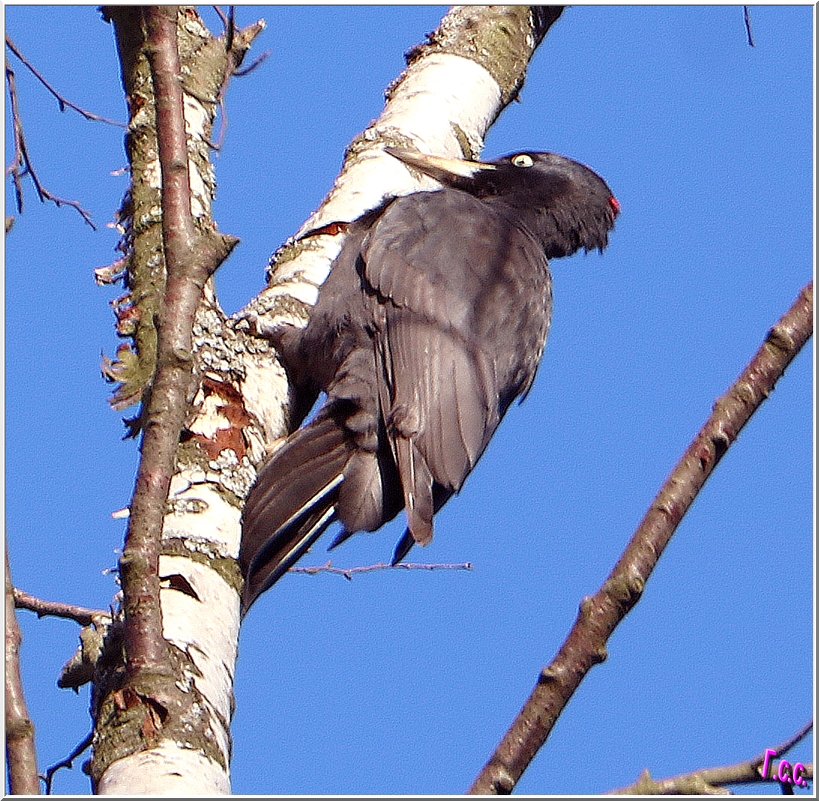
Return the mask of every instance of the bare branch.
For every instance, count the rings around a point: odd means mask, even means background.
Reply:
[[[15,73],[6,59],[5,71],[11,107],[14,135],[14,158],[12,164],[6,170],[6,175],[11,175],[15,188],[16,203],[19,213],[23,212],[23,200],[22,177],[28,175],[32,180],[41,202],[51,201],[58,207],[65,205],[73,208],[81,215],[83,219],[93,230],[97,230],[88,211],[77,201],[68,200],[53,194],[44,187],[32,165],[28,152],[19,107],[19,99],[17,94]]]
[[[772,759],[782,757],[809,734],[813,727],[812,720],[792,737],[781,745],[773,749],[767,749],[761,754],[744,762],[733,765],[710,768],[662,780],[654,780],[648,770],[644,771],[639,780],[631,786],[612,791],[612,794],[637,795],[706,795],[727,794],[725,787],[732,784],[780,783],[779,772],[770,769]],[[798,778],[803,779],[805,783],[813,780],[813,765],[806,765]],[[764,769],[768,767],[767,776]]]
[[[168,416],[176,412],[171,419],[163,420],[156,410],[147,412],[154,424],[146,427],[124,549],[120,564],[125,616],[124,638],[129,674],[133,677],[143,670],[171,677],[173,673],[162,631],[158,568],[163,517],[181,423],[176,425],[180,405],[176,398],[167,399],[167,390],[162,393]],[[149,7],[143,10],[148,32],[148,51],[156,99],[157,132],[162,172],[163,239],[168,228],[170,241],[163,241],[167,264],[176,255],[175,234],[190,248],[193,240],[193,224],[190,219],[189,190],[180,189],[181,179],[187,184],[187,155],[182,108],[182,91],[177,77],[180,73],[176,39],[176,6],[163,8]],[[163,325],[159,331],[159,340],[164,342],[167,351],[168,336]],[[157,363],[156,381],[162,381],[163,367]],[[180,351],[180,361],[185,351],[190,354],[190,347]],[[172,218],[180,228],[174,229]],[[169,273],[173,266],[166,264]],[[181,207],[187,202],[187,210]]]
[[[234,70],[232,74],[235,77],[243,77],[248,75],[262,65],[271,55],[271,51],[265,51],[253,61],[248,67]]]
[[[453,570],[470,571],[474,568],[471,563],[400,563],[396,564],[382,563],[372,565],[349,568],[339,568],[334,566],[328,561],[325,565],[305,567],[291,567],[288,572],[306,575],[317,575],[323,573],[341,576],[351,581],[355,575],[385,570],[425,570],[429,571],[440,570]]]
[[[29,715],[24,693],[19,657],[21,637],[15,611],[13,586],[7,548],[5,558],[5,720],[9,791],[13,794],[37,795],[40,790],[34,736],[34,727]]]
[[[131,185],[115,220],[123,236],[118,249],[126,259],[128,296],[115,306],[119,334],[133,338],[133,358],[120,358],[129,395],[143,403],[134,428],[143,433],[140,464],[129,509],[126,543],[120,566],[125,620],[107,660],[94,662],[95,749],[88,769],[97,792],[151,794],[172,786],[181,796],[229,792],[230,688],[222,682],[232,670],[238,626],[238,594],[215,564],[240,580],[239,570],[230,559],[234,549],[221,541],[207,552],[214,565],[200,561],[207,530],[193,543],[186,540],[188,522],[194,518],[197,527],[215,504],[182,500],[183,489],[167,500],[173,473],[184,475],[200,457],[179,435],[204,380],[203,340],[223,319],[209,278],[238,240],[220,235],[211,213],[216,180],[207,149],[227,59],[223,44],[212,36],[195,8],[112,6],[105,10],[113,22],[130,116],[128,146]],[[154,767],[167,764],[172,778]],[[206,619],[190,610],[209,609]],[[198,644],[187,650],[181,642]]]
[[[227,56],[227,63],[221,87],[219,92],[220,128],[216,141],[211,143],[211,147],[218,151],[223,146],[228,126],[228,119],[227,108],[224,100],[231,77],[240,77],[248,74],[265,61],[270,52],[265,52],[247,68],[243,70],[239,69],[253,42],[266,26],[265,20],[260,20],[244,29],[237,30],[235,24],[235,6],[230,6],[228,16],[217,7],[215,7],[225,27],[225,48]]]
[[[225,30],[227,30],[228,22],[228,18],[224,11],[217,5],[213,5],[212,7],[221,20]]]
[[[127,668],[131,679],[143,672],[172,677],[173,672],[162,630],[158,569],[161,538],[165,508],[193,376],[192,326],[205,284],[238,240],[213,233],[208,237],[197,233],[191,210],[191,196],[180,65],[177,41],[177,6],[144,8],[148,39],[146,48],[155,90],[157,139],[162,180],[162,233],[167,279],[158,328],[156,372],[147,408],[142,451],[120,570],[124,598]]]
[[[576,622],[556,657],[542,672],[527,702],[470,790],[472,794],[509,794],[547,738],[566,705],[590,669],[607,658],[606,643],[618,625],[638,601],[650,575],[680,522],[706,481],[752,415],[773,390],[778,379],[813,333],[813,285],[811,281],[803,290],[790,310],[769,332],[761,348],[729,392],[715,403],[713,412],[663,486],[619,561],[597,594],[582,601]]]
[[[749,6],[743,5],[743,11],[744,21],[748,44],[751,47],[755,47],[755,42],[751,25],[751,16]]]
[[[36,613],[38,617],[51,616],[72,620],[83,626],[90,625],[96,617],[110,617],[110,614],[102,610],[92,609],[61,602],[49,601],[39,598],[17,588],[13,588],[13,596],[15,607],[19,609],[24,609]]]
[[[24,155],[25,149],[25,143],[21,118],[19,110],[19,103],[16,88],[16,76],[6,59],[5,66],[5,73],[11,107],[14,133],[14,157],[13,161],[6,170],[6,176],[11,175],[15,189],[15,196],[18,213],[22,213],[24,200],[21,177],[26,168]]]
[[[777,758],[784,756],[787,753],[800,742],[807,737],[813,729],[813,720],[811,720],[800,730],[794,735],[779,746],[772,750],[774,751]],[[764,761],[764,755],[761,760]]]
[[[235,6],[230,4],[228,11],[226,29],[225,33],[226,39],[225,47],[228,52],[233,48],[234,38],[236,32],[235,17]]]
[[[67,757],[48,768],[43,779],[45,786],[46,794],[50,795],[52,792],[53,779],[57,771],[64,768],[72,768],[74,760],[84,752],[92,745],[93,739],[93,729],[72,751]]]
[[[260,20],[245,28],[238,29],[235,25],[235,8],[231,6],[226,28],[225,39],[225,47],[228,57],[228,62],[225,72],[225,77],[220,93],[224,95],[231,76],[245,75],[269,56],[269,52],[263,53],[250,67],[243,71],[239,69],[256,38],[266,29],[266,21]]]
[[[54,88],[44,77],[27,59],[8,36],[5,37],[6,45],[24,65],[57,101],[61,112],[64,112],[66,108],[72,109],[88,120],[103,123],[124,129],[127,127],[124,123],[118,122],[92,113],[80,107],[68,100],[54,89]]]

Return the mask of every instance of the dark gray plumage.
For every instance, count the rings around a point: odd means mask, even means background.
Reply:
[[[349,226],[347,237],[304,330],[284,328],[278,340],[283,357],[296,382],[307,390],[327,392],[326,402],[311,423],[293,433],[262,469],[245,505],[240,561],[245,578],[243,611],[301,557],[334,520],[344,525],[333,546],[354,532],[375,530],[406,508],[407,530],[395,550],[394,562],[401,561],[415,542],[426,546],[433,537],[433,515],[461,488],[513,400],[524,397],[532,384],[544,348],[551,317],[551,282],[547,259],[605,247],[620,206],[603,180],[587,167],[552,153],[518,153],[488,164],[435,158],[388,148],[389,153],[441,181],[445,188],[392,199]]]

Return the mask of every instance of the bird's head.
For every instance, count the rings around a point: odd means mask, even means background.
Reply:
[[[490,162],[480,162],[430,156],[406,149],[387,147],[386,151],[406,164],[419,170],[443,184],[469,193],[497,207],[540,241],[548,258],[568,256],[580,250],[603,250],[608,243],[608,235],[620,210],[619,203],[604,180],[585,165],[557,154],[533,152],[518,152]]]

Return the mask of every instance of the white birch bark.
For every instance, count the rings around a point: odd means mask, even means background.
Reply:
[[[172,481],[164,524],[160,565],[163,635],[171,647],[181,699],[174,707],[174,726],[167,726],[160,716],[146,715],[137,727],[106,726],[105,705],[96,710],[95,761],[104,763],[92,769],[97,794],[132,795],[206,796],[230,793],[230,723],[233,706],[233,683],[239,627],[237,590],[241,583],[235,563],[240,534],[239,505],[228,501],[245,493],[252,472],[239,466],[235,449],[208,449],[212,458],[195,458],[192,449],[179,448],[178,471]],[[184,113],[188,142],[191,209],[196,225],[204,230],[213,227],[212,206],[216,182],[209,156],[218,85],[210,87],[213,98],[202,100],[208,93],[198,84],[192,92],[187,81],[196,81],[197,58],[184,56],[215,43],[217,71],[225,46],[216,42],[192,9],[184,9],[179,16],[179,48],[183,63]],[[189,436],[217,444],[226,418],[218,390],[228,370],[222,359],[226,350],[221,336],[225,318],[216,304],[210,284],[195,324],[198,364],[210,381],[202,381],[193,405],[195,412],[187,427]],[[161,223],[161,172],[156,148],[143,151],[152,154],[132,176],[133,215],[122,220],[127,237]],[[131,121],[132,136],[141,136],[144,128],[154,126],[152,95],[147,101],[132,104],[140,108]],[[99,668],[94,695],[106,695],[110,678]],[[141,93],[145,78],[130,77],[132,91]],[[129,704],[127,697],[114,688],[114,704]],[[151,203],[136,200],[144,190]],[[133,705],[134,710],[149,709],[149,705]],[[264,25],[256,24],[253,37]]]
[[[291,387],[264,333],[283,323],[303,325],[343,241],[343,234],[303,235],[334,222],[352,221],[385,198],[434,186],[432,180],[411,174],[405,166],[382,151],[384,145],[407,147],[438,155],[475,158],[482,149],[486,131],[518,89],[535,46],[543,36],[529,7],[454,7],[428,43],[413,51],[408,69],[390,89],[384,113],[350,145],[344,166],[327,198],[275,257],[268,287],[232,320],[226,320],[213,299],[200,315],[195,333],[203,381],[193,405],[188,431],[199,450],[198,457],[182,448],[166,516],[161,574],[168,582],[162,593],[163,634],[176,651],[180,668],[178,687],[190,695],[189,730],[184,737],[158,735],[158,743],[109,762],[96,783],[99,794],[209,795],[229,793],[230,725],[239,624],[240,579],[236,565],[240,539],[240,506],[267,451],[295,425]],[[214,179],[199,159],[191,158],[194,214],[209,215]],[[208,141],[193,98],[186,117],[192,140]]]

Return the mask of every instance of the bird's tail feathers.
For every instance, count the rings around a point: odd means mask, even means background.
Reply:
[[[261,470],[256,484],[247,498],[243,513],[240,562],[245,580],[241,612],[245,614],[254,601],[303,556],[336,518],[335,505],[351,450],[349,439],[343,428],[328,413],[321,413],[310,425],[294,433]]]

